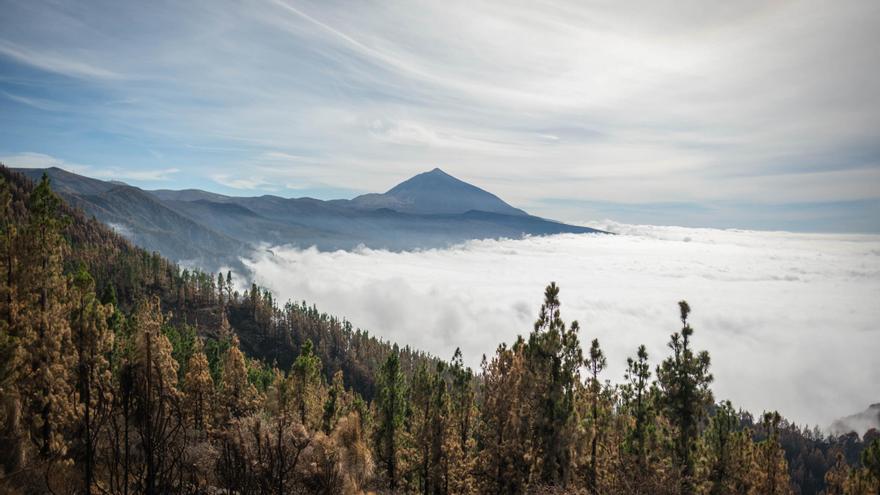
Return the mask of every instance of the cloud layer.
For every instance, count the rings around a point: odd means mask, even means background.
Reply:
[[[582,323],[582,344],[597,336],[609,357],[608,379],[620,381],[626,360],[642,342],[647,346],[654,364],[664,357],[669,334],[679,327],[676,301],[687,299],[692,307],[697,346],[711,351],[717,399],[728,399],[754,412],[775,408],[799,422],[826,425],[832,420],[861,410],[880,399],[880,369],[875,365],[880,346],[880,236],[815,235],[601,224],[622,235],[566,235],[518,240],[474,241],[451,249],[396,253],[370,250],[325,253],[276,247],[248,263],[262,283],[284,298],[303,299],[388,339],[447,357],[460,345],[468,361],[475,366],[501,342],[529,332],[541,302],[543,287],[552,280],[562,286],[563,318]]]
[[[38,152],[101,169],[178,169],[182,187],[329,197],[385,190],[402,179],[437,166],[499,194],[515,205],[543,215],[578,221],[599,208],[653,223],[674,204],[690,205],[689,223],[826,230],[880,230],[875,214],[880,208],[880,92],[880,69],[874,48],[880,43],[880,3],[870,0],[830,3],[811,0],[706,4],[702,1],[571,2],[420,2],[398,1],[345,3],[289,0],[164,2],[147,7],[131,2],[0,2],[0,111],[11,117],[0,140],[0,154]],[[772,208],[807,203],[814,209],[797,208],[809,218],[796,225]],[[725,216],[694,214],[708,206]],[[648,204],[636,213],[625,206]]]

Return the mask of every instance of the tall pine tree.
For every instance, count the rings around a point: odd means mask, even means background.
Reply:
[[[583,358],[577,334],[578,326],[575,321],[568,330],[560,315],[559,287],[552,282],[544,291],[544,301],[526,347],[527,368],[529,373],[531,413],[530,426],[533,441],[531,479],[535,484],[565,486],[570,478],[575,438],[575,410],[574,397]]]
[[[390,489],[397,490],[400,481],[399,462],[399,456],[404,434],[404,422],[407,406],[407,388],[400,362],[399,349],[395,346],[380,369],[378,379],[378,391],[376,399],[377,407],[377,421],[375,435],[377,458],[384,472]]]
[[[204,351],[204,346],[201,340],[197,338],[195,348],[189,360],[183,386],[184,394],[184,408],[193,428],[200,430],[205,430],[211,428],[213,422],[215,386],[210,371],[208,359]]]
[[[712,395],[709,386],[713,378],[709,372],[710,358],[706,351],[695,353],[692,348],[690,339],[694,332],[688,321],[690,308],[686,301],[680,301],[679,305],[682,330],[673,334],[668,345],[672,353],[657,369],[658,382],[662,393],[662,399],[667,418],[675,427],[674,456],[681,478],[681,493],[688,495],[695,492],[695,473],[694,452],[696,447],[700,423],[705,415],[706,409],[712,402]]]
[[[76,402],[74,398],[76,355],[69,350],[73,348],[68,314],[70,303],[66,278],[61,271],[66,242],[62,235],[62,229],[66,223],[60,212],[61,201],[51,190],[46,174],[30,195],[28,202],[29,215],[21,242],[17,247],[22,256],[18,280],[22,310],[16,333],[25,355],[27,374],[19,383],[31,440],[39,456],[45,460],[62,456],[68,451],[65,432],[76,418]]]

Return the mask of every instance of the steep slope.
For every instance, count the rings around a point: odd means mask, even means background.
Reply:
[[[22,174],[34,182],[38,182],[45,172],[52,181],[53,190],[57,193],[67,194],[88,195],[100,194],[120,185],[120,183],[99,180],[76,174],[66,171],[57,167],[52,167],[44,169],[11,169]]]
[[[239,256],[249,253],[251,249],[246,242],[227,236],[211,229],[171,208],[153,196],[137,188],[118,183],[102,181],[73,174],[57,168],[44,169],[16,169],[31,180],[38,181],[44,172],[49,176],[53,189],[69,203],[112,228],[139,246],[149,251],[156,251],[176,261],[205,267],[212,270],[227,266],[240,267]]]
[[[225,262],[233,261],[229,254],[243,253],[246,247],[243,242],[221,234],[200,224],[168,207],[141,190],[130,186],[117,186],[105,192],[94,195],[68,195],[69,201],[129,238],[138,245],[148,250],[166,253],[171,258],[203,266],[215,267],[218,260]]]
[[[242,350],[251,357],[289,369],[305,341],[310,340],[321,362],[325,380],[329,382],[337,371],[343,371],[346,385],[371,400],[375,392],[375,377],[381,364],[392,349],[392,344],[355,327],[346,320],[320,312],[316,307],[301,303],[280,306],[271,304],[272,299],[258,296],[256,308],[249,292],[228,292],[222,302],[218,297],[215,274],[201,271],[201,267],[182,267],[156,254],[143,249],[64,200],[58,213],[66,217],[64,237],[71,248],[64,250],[64,265],[68,271],[84,266],[93,278],[95,292],[103,298],[112,297],[117,308],[128,316],[140,301],[158,297],[167,322],[179,335],[202,336],[206,344],[227,338],[221,331],[224,314],[241,343]],[[0,164],[0,189],[7,189],[11,194],[11,220],[19,232],[24,232],[23,223],[29,213],[28,198],[35,186],[28,177]],[[421,362],[432,369],[436,364],[436,358],[417,350],[404,347],[399,352],[408,369],[416,369]]]
[[[496,196],[482,189],[455,178],[436,167],[431,171],[419,174],[399,184],[383,194],[368,194],[351,199],[351,206],[361,209],[371,209],[386,208],[401,212],[419,214],[461,214],[472,210],[511,215],[527,215],[524,211],[511,206]]]

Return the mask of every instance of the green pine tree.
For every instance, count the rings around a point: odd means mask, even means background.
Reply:
[[[681,492],[686,495],[695,493],[695,472],[694,453],[697,443],[699,428],[707,407],[712,403],[712,394],[709,388],[713,378],[709,371],[710,359],[706,350],[696,353],[692,350],[690,339],[694,332],[688,321],[690,308],[686,301],[680,301],[679,305],[682,330],[673,334],[668,346],[673,353],[657,369],[657,375],[666,416],[675,428],[674,457],[677,468],[681,475]]]
[[[397,490],[400,481],[399,462],[399,455],[404,433],[404,422],[407,406],[407,388],[400,361],[400,352],[396,344],[379,370],[378,383],[378,390],[376,399],[377,407],[377,420],[375,438],[377,458],[383,468],[390,490]]]

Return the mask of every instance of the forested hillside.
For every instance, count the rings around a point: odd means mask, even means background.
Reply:
[[[672,331],[666,356],[649,356],[642,346],[630,356],[605,356],[597,339],[582,347],[579,325],[562,319],[559,287],[550,283],[533,329],[511,344],[501,344],[476,373],[465,366],[459,352],[446,361],[380,340],[305,303],[281,302],[256,285],[239,292],[232,274],[191,271],[136,247],[97,222],[61,202],[45,178],[35,185],[23,176],[0,167],[0,483],[0,493],[365,493],[714,493],[815,493],[880,494],[880,432],[832,438],[794,425],[772,411],[755,418],[712,395],[711,356],[698,349],[698,335],[688,322],[691,309],[685,301],[677,303],[682,327]],[[607,359],[627,359],[625,377],[606,376]]]

